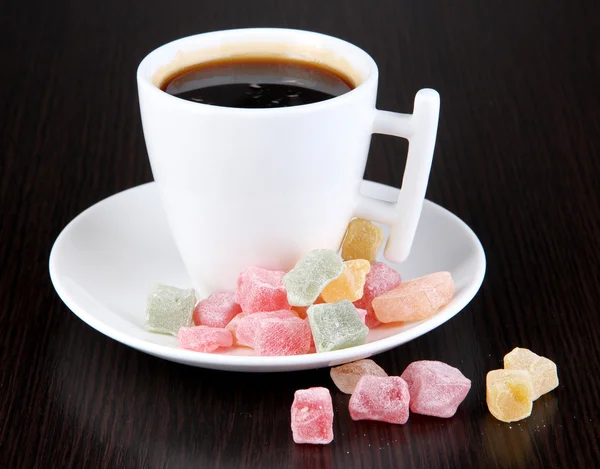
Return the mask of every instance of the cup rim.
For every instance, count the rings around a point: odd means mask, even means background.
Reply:
[[[136,74],[139,94],[143,91],[149,93],[158,99],[165,99],[173,105],[185,106],[191,111],[228,113],[232,112],[241,113],[251,113],[257,116],[272,116],[277,113],[296,113],[311,112],[323,108],[341,105],[352,99],[356,99],[370,88],[373,84],[377,87],[378,73],[378,68],[373,58],[365,51],[352,43],[336,37],[312,31],[287,28],[239,28],[202,33],[177,39],[162,45],[148,53],[142,60],[138,66]],[[282,36],[282,43],[294,36],[304,36],[328,44],[325,48],[333,51],[343,49],[352,53],[352,57],[342,56],[357,69],[361,68],[355,63],[362,61],[363,65],[362,70],[366,69],[364,79],[348,92],[323,101],[295,106],[275,108],[238,108],[213,105],[188,101],[169,94],[161,89],[153,83],[152,77],[159,67],[155,66],[149,70],[157,55],[164,54],[170,51],[173,55],[179,50],[178,46],[191,42],[196,42],[220,36],[225,37],[234,37],[240,35],[240,43],[248,42],[251,37],[260,37],[265,35]]]

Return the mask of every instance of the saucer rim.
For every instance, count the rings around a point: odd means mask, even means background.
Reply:
[[[49,258],[49,272],[52,283],[58,295],[68,308],[85,323],[108,337],[145,353],[172,361],[205,368],[233,371],[260,372],[300,370],[331,366],[369,357],[397,347],[431,331],[452,318],[467,306],[481,287],[486,272],[486,255],[480,240],[465,222],[448,210],[428,200],[424,200],[424,208],[437,212],[437,216],[452,218],[454,222],[459,224],[476,249],[477,260],[472,282],[456,297],[452,308],[445,308],[430,318],[415,324],[412,328],[394,335],[358,346],[334,351],[301,355],[268,357],[247,355],[232,355],[197,352],[150,342],[133,336],[102,321],[82,307],[69,295],[58,270],[60,253],[67,236],[84,219],[90,216],[101,205],[113,198],[121,197],[127,192],[150,190],[156,185],[154,181],[121,191],[103,199],[84,210],[68,223],[55,240]],[[397,188],[370,181],[363,181],[367,186],[371,185],[381,191],[396,192]]]

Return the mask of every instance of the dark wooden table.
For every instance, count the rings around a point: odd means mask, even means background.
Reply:
[[[78,1],[0,1],[0,468],[20,468],[357,467],[522,467],[591,468],[600,466],[600,328],[598,304],[600,300],[600,99],[600,2],[593,0],[465,1],[349,0],[257,1]],[[103,336],[75,317],[54,293],[46,266],[52,243],[63,227],[82,210],[107,196],[151,180],[139,115],[134,70],[146,53],[169,40],[203,31],[250,26],[277,26],[316,30],[344,38],[369,51],[381,67],[379,107],[408,113],[417,89],[434,86],[442,96],[440,127],[428,197],[463,218],[479,236],[487,252],[488,272],[480,293],[461,314],[428,335],[375,358],[391,374],[398,374],[414,359],[440,359],[457,366],[473,381],[472,390],[454,418],[445,420],[412,415],[406,426],[351,421],[345,409],[349,398],[334,390],[335,441],[324,447],[294,445],[289,428],[289,410],[295,389],[323,385],[333,389],[326,369],[285,374],[259,375],[205,371],[153,358]],[[561,385],[536,403],[531,418],[511,425],[498,422],[487,412],[484,387],[486,371],[500,367],[503,355],[516,346],[527,347],[558,362]],[[406,144],[395,138],[375,136],[366,177],[399,186]]]

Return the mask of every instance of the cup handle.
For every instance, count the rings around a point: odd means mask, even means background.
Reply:
[[[438,92],[432,89],[421,89],[415,96],[413,115],[376,110],[373,126],[373,133],[402,137],[409,140],[409,147],[402,185],[397,201],[393,203],[368,197],[361,194],[355,212],[355,216],[386,224],[391,230],[384,253],[386,259],[395,263],[403,262],[408,257],[418,224],[422,208],[430,172],[435,144],[439,117],[440,99]]]

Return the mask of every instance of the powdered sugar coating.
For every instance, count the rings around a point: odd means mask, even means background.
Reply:
[[[243,312],[250,313],[282,310],[290,308],[287,298],[287,294],[284,286],[282,280],[285,274],[283,271],[274,271],[263,269],[259,267],[250,267],[241,272],[238,278],[235,300],[241,307]]]
[[[254,339],[254,349],[256,354],[260,356],[276,356],[299,355],[308,353],[311,346],[311,331],[307,320],[303,320],[297,317],[292,318],[276,319],[270,319],[266,318],[260,320]]]
[[[533,382],[530,373],[524,370],[506,370],[493,370],[489,372],[486,377],[486,401],[488,409],[493,416],[499,420],[505,422],[512,422],[521,420],[530,416],[532,411],[533,405],[534,391]]]
[[[363,259],[367,260],[372,263],[375,259],[384,239],[384,234],[382,229],[368,220],[357,218],[349,223],[342,245],[342,256],[344,260]]]
[[[366,324],[366,320],[368,312],[364,309],[358,308],[356,310],[358,314],[360,319],[363,323],[364,324]]]
[[[527,371],[531,374],[534,390],[534,401],[542,395],[549,392],[557,387],[559,383],[556,364],[549,359],[538,355],[528,349],[516,347],[504,357],[504,369],[518,369]]]
[[[307,312],[309,321],[317,352],[323,352],[341,349],[364,344],[366,340],[369,329],[363,324],[354,305],[349,300],[344,300],[337,303],[330,303],[314,305],[309,308]]]
[[[350,399],[349,406],[350,415],[353,420],[374,420],[397,424],[403,424],[407,422],[409,415],[409,407],[410,397],[407,383],[400,377],[395,376],[383,377],[365,375],[359,381]]]
[[[328,389],[321,387],[314,387],[309,389],[297,390],[294,395],[294,399],[291,409],[291,428],[293,435],[294,442],[300,444],[304,443],[313,444],[327,444],[333,441],[333,408],[331,396]]]
[[[177,336],[178,332],[181,327],[189,327],[192,323],[192,316],[196,302],[196,298],[194,289],[180,289],[175,287],[164,285],[156,285],[150,293],[148,297],[146,319],[146,329],[152,332],[166,333]]]
[[[247,346],[254,348],[254,343],[257,332],[261,325],[261,321],[268,319],[279,319],[279,320],[292,318],[299,319],[294,312],[287,310],[279,310],[281,311],[264,312],[249,314],[243,314],[245,315],[238,320],[235,332],[237,344]]]
[[[363,297],[353,303],[356,307],[367,310],[367,315],[365,323],[370,329],[378,326],[382,323],[377,318],[373,310],[372,303],[373,299],[393,289],[402,283],[401,275],[396,271],[382,262],[378,262],[371,265],[371,271],[367,274],[363,292]]]
[[[331,378],[340,391],[347,394],[352,394],[359,380],[366,375],[384,377],[388,376],[384,370],[372,360],[368,359],[365,359],[331,368],[330,373]]]
[[[378,320],[384,323],[403,321],[417,321],[429,318],[450,301],[455,291],[454,283],[449,272],[437,272],[401,284],[386,293],[375,298],[371,303]]]
[[[410,405],[410,410],[414,413],[444,418],[452,417],[456,412],[459,405],[465,398],[471,388],[471,381],[463,375],[460,370],[442,362],[422,360],[411,363],[400,376],[408,383],[411,398]]]
[[[232,347],[233,339],[231,332],[224,328],[213,328],[206,326],[198,326],[194,327],[181,327],[178,333],[178,345],[183,348],[200,352],[212,352],[221,347]]]
[[[241,307],[235,302],[235,293],[224,291],[214,293],[207,298],[199,302],[194,309],[193,319],[195,325],[204,325],[212,327],[224,328],[234,317],[242,311]]]
[[[309,252],[301,259],[297,263],[294,268],[283,277],[283,282],[287,291],[287,296],[289,303],[294,306],[309,306],[314,303],[323,289],[332,281],[339,277],[343,271],[343,263],[341,257],[333,251],[325,249],[317,249]]]

